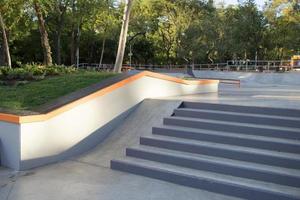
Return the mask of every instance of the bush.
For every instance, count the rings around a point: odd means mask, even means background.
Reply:
[[[0,69],[0,75],[3,76],[1,75],[5,76],[10,69],[9,67],[1,66]]]
[[[77,69],[73,67],[68,67],[61,65],[52,65],[54,66],[45,67],[45,72],[47,76],[51,76],[67,74],[73,73],[77,71]]]
[[[40,80],[44,79],[47,76],[54,76],[66,74],[74,73],[78,70],[77,69],[72,67],[61,66],[55,65],[46,67],[35,64],[28,64],[24,65],[21,65],[21,67],[17,68],[0,67],[0,80],[3,81],[23,81]]]

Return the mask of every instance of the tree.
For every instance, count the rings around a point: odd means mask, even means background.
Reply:
[[[225,62],[232,59],[254,59],[257,53],[260,59],[290,59],[290,56],[299,52],[300,40],[299,33],[300,9],[299,0],[268,0],[263,10],[258,9],[253,0],[240,0],[238,5],[230,6],[215,6],[212,0],[135,0],[131,0],[126,5],[124,0],[6,0],[0,0],[0,12],[2,20],[0,22],[0,59],[2,65],[10,53],[12,65],[21,62],[25,63],[43,60],[45,64],[51,63],[51,50],[53,50],[53,61],[57,64],[73,65],[81,62],[106,64],[115,63],[119,72],[123,63],[128,62],[127,54],[130,49],[125,46],[130,46],[133,53],[132,63],[139,64],[177,64],[219,62]],[[130,14],[130,29],[128,29],[129,23]]]
[[[299,1],[295,0],[274,0],[268,2],[264,13],[268,23],[267,29],[265,33],[266,37],[264,48],[267,54],[267,56],[273,59],[289,59],[292,55],[297,53],[300,49],[300,39],[299,35],[300,29],[299,23],[300,19],[300,6]]]
[[[43,63],[47,66],[53,65],[52,64],[52,55],[51,48],[49,43],[48,34],[46,28],[44,19],[42,9],[38,0],[34,0],[33,3],[34,8],[38,19],[39,30],[41,35],[41,43],[43,51],[44,59]]]
[[[9,47],[8,43],[8,39],[6,33],[6,28],[5,23],[2,16],[1,11],[0,12],[0,23],[3,39],[3,46],[5,54],[7,66],[9,66],[11,69],[12,64],[11,66],[11,59]]]
[[[95,21],[94,19],[96,15],[99,8],[103,5],[104,1],[102,0],[88,0],[90,1],[82,0],[72,0],[71,7],[71,33],[70,50],[71,64],[75,64],[75,62],[77,66],[79,65],[80,51],[80,44],[82,32],[82,27],[87,26],[91,27],[87,29],[93,29],[94,25],[94,24],[90,23]]]
[[[23,29],[26,25],[24,14],[24,4],[23,0],[1,0],[0,3],[0,28],[2,35],[2,48],[0,48],[3,52],[2,54],[4,58],[4,59],[0,59],[6,61],[5,64],[11,67],[12,63],[12,54],[13,56],[12,50],[14,50],[13,42],[17,39],[18,39],[22,37],[20,34],[21,32],[25,33]],[[0,53],[0,58],[1,58],[1,54]],[[12,46],[12,48],[9,47]]]
[[[102,38],[101,52],[100,54],[99,65],[101,66],[103,63],[105,48],[106,44],[106,40],[110,37],[112,32],[116,31],[116,28],[117,30],[119,24],[118,20],[116,16],[116,11],[113,9],[112,2],[107,1],[96,14],[95,17],[95,22],[93,22],[95,32],[99,34]]]
[[[221,36],[220,26],[220,22],[218,14],[216,10],[213,6],[212,2],[202,3],[198,1],[192,1],[188,2],[183,2],[179,3],[179,10],[183,10],[185,14],[181,14],[181,20],[176,20],[179,21],[175,24],[181,24],[181,28],[177,35],[178,38],[177,53],[179,57],[184,59],[187,63],[204,62],[214,62],[216,58],[218,44]],[[188,18],[188,21],[183,20]]]
[[[52,2],[54,8],[55,22],[55,44],[56,62],[56,63],[60,65],[61,63],[61,41],[62,33],[64,26],[66,13],[69,6],[71,2],[71,0],[54,0],[56,1]]]
[[[123,21],[120,36],[119,41],[119,45],[116,60],[114,68],[114,72],[119,73],[121,72],[122,68],[123,60],[125,51],[127,36],[129,21],[132,4],[133,0],[128,0],[127,4],[125,6],[123,18]]]

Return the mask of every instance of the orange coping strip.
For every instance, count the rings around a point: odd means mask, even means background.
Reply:
[[[178,83],[188,85],[202,85],[216,83],[220,82],[217,80],[196,80],[198,81],[185,80],[174,77],[147,71],[139,73],[128,78],[111,85],[91,94],[69,103],[45,114],[32,115],[26,116],[21,116],[10,114],[0,113],[0,121],[10,122],[18,124],[34,122],[38,122],[47,120],[67,111],[79,105],[89,101],[97,97],[102,96],[128,84],[142,77],[147,76],[160,79]]]
[[[0,113],[0,121],[4,121],[14,123],[20,123],[20,116],[15,115],[11,114]]]

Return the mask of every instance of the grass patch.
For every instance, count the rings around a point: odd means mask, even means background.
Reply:
[[[50,77],[40,81],[35,81],[24,85],[14,86],[8,86],[0,85],[0,107],[2,110],[17,111],[32,110],[35,108],[53,100],[57,98],[88,86],[101,81],[108,78],[115,76],[117,74],[109,73],[98,72],[88,71],[81,71],[74,73],[70,74],[66,74],[58,76]]]

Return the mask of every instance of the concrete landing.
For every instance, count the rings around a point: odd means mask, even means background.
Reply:
[[[171,97],[166,99],[177,99],[189,101],[195,101],[213,103],[232,104],[237,105],[271,107],[300,109],[300,72],[272,73],[261,73],[239,72],[203,71],[194,71],[195,75],[200,78],[208,78],[237,79],[241,81],[241,89],[236,85],[232,85],[232,86],[221,84],[218,93],[214,93],[203,95],[191,95],[179,97]],[[168,74],[176,77],[185,77],[187,74],[176,73]]]
[[[234,105],[255,106],[268,107],[283,108],[300,109],[300,91],[299,86],[280,86],[274,87],[256,86],[252,86],[242,85],[240,89],[236,86],[220,85],[219,93],[208,93],[208,94],[180,96],[163,98],[169,100],[179,100],[190,101],[211,103],[230,104]]]

